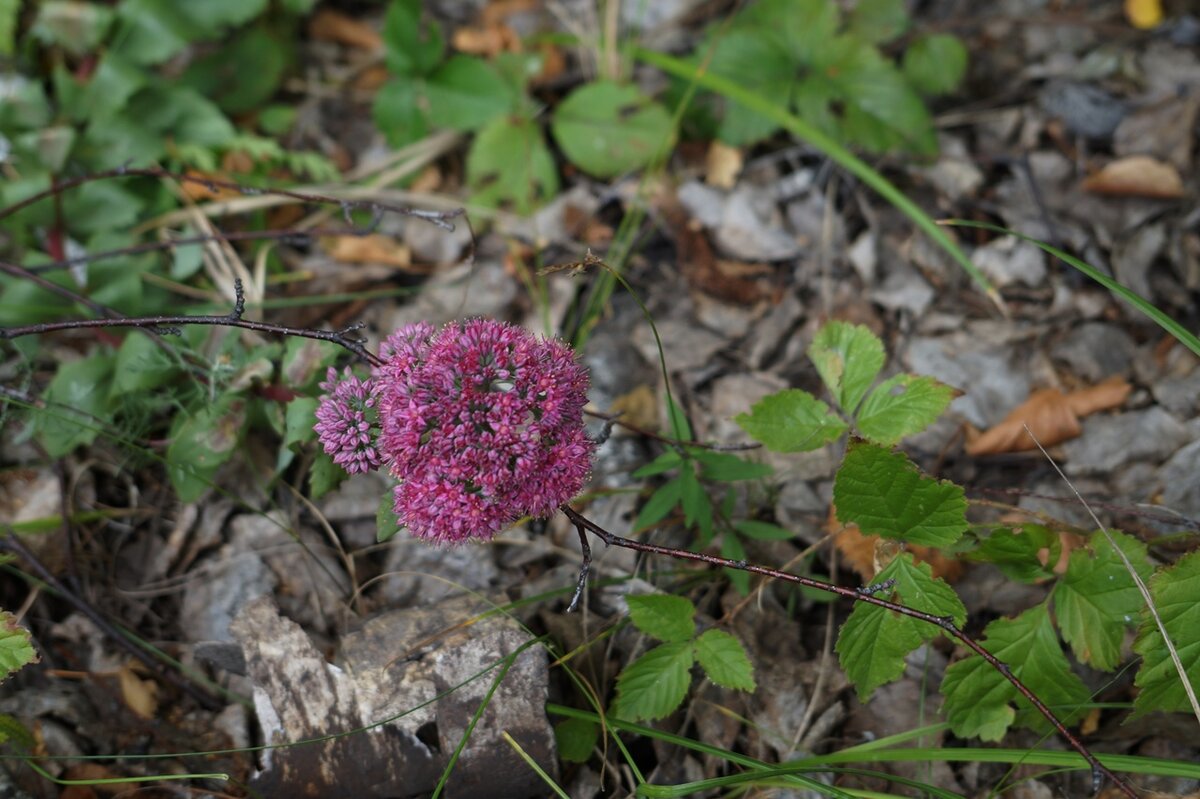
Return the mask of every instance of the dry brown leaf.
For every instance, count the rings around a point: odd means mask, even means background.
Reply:
[[[1079,419],[1092,413],[1116,407],[1123,403],[1132,388],[1122,377],[1114,376],[1094,386],[1064,394],[1056,389],[1041,389],[1035,392],[1023,403],[1012,411],[998,424],[967,444],[966,452],[973,456],[1025,451],[1036,449],[1035,439],[1044,446],[1051,446],[1078,436],[1081,431]]]
[[[882,538],[876,535],[864,535],[855,524],[843,524],[836,518],[836,509],[831,506],[826,527],[843,562],[855,571],[866,584],[872,582],[876,574],[902,551],[908,551],[918,560],[929,564],[934,576],[953,583],[962,575],[963,567],[959,561],[944,555],[935,549],[917,545],[902,548],[898,542]]]
[[[610,412],[615,413],[621,413],[620,421],[644,429],[654,429],[658,426],[660,404],[653,387],[643,383],[636,386],[630,391],[615,398],[610,405]]]
[[[421,271],[412,269],[411,249],[391,237],[381,234],[371,234],[364,236],[339,236],[322,239],[322,247],[329,256],[340,262],[382,264],[409,271]]]
[[[234,189],[211,184],[206,184],[193,179],[180,182],[180,191],[191,200],[197,202],[209,200],[214,201],[221,201],[238,198],[242,196],[240,192]],[[185,175],[202,180],[227,180],[227,176],[195,170],[186,170]]]
[[[706,156],[706,182],[710,185],[725,189],[731,189],[735,185],[737,177],[743,167],[743,155],[740,149],[725,144],[715,139],[709,146]]]
[[[1083,181],[1083,188],[1093,193],[1120,196],[1132,196],[1162,199],[1175,199],[1184,196],[1183,182],[1176,168],[1169,164],[1145,155],[1133,155],[1112,162]]]
[[[381,35],[371,27],[358,20],[340,12],[323,7],[312,16],[308,27],[309,35],[314,39],[334,42],[347,46],[372,51],[382,49],[383,43]]]
[[[521,52],[522,46],[520,38],[512,28],[502,22],[484,27],[465,27],[457,29],[452,36],[452,43],[455,49],[464,53],[491,58],[502,52]]]
[[[377,91],[390,78],[390,74],[385,65],[381,64],[376,64],[363,69],[354,79],[352,85],[355,90],[367,93]]]
[[[117,671],[117,675],[122,697],[133,713],[144,719],[151,719],[155,717],[158,705],[158,685],[151,680],[142,679],[134,670],[132,664],[127,663]]]

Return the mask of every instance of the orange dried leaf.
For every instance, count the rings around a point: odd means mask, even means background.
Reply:
[[[1132,390],[1132,385],[1119,375],[1114,375],[1094,386],[1074,391],[1066,396],[1066,400],[1071,408],[1078,417],[1082,418],[1099,411],[1112,409],[1121,406],[1128,397]]]
[[[899,542],[874,535],[864,535],[855,524],[843,524],[836,518],[836,509],[831,506],[826,527],[833,540],[844,565],[848,565],[867,583],[871,582],[877,573],[902,551],[908,551],[918,560],[929,564],[934,576],[953,583],[961,576],[963,568],[960,562],[944,555],[935,549],[923,546],[902,547]]]
[[[330,257],[341,262],[382,264],[407,270],[412,267],[411,252],[407,246],[386,235],[380,234],[372,234],[364,236],[342,236],[330,237],[322,241],[323,248]]]
[[[1065,395],[1055,389],[1042,389],[1037,391],[1011,412],[998,424],[967,445],[966,452],[971,455],[985,455],[1036,449],[1035,438],[1047,447],[1078,436],[1081,430],[1077,417]]]
[[[237,190],[212,184],[207,184],[193,180],[187,180],[180,183],[180,191],[191,200],[195,202],[208,200],[219,201],[234,199],[243,196]],[[219,174],[203,172],[198,170],[189,170],[184,174],[202,180],[228,180],[225,176]]]
[[[1083,189],[1094,193],[1118,196],[1131,196],[1162,199],[1175,199],[1184,196],[1183,182],[1175,166],[1144,155],[1135,155],[1113,161],[1083,181]]]
[[[381,35],[368,25],[347,15],[331,9],[324,8],[317,11],[310,20],[308,28],[310,37],[319,40],[330,41],[347,46],[372,51],[382,49],[383,43]]]

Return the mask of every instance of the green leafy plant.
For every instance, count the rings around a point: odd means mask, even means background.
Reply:
[[[882,343],[864,327],[835,322],[819,330],[808,353],[837,408],[832,408],[806,391],[790,389],[766,397],[735,421],[769,449],[784,452],[814,450],[854,431],[833,484],[837,519],[881,538],[938,548],[975,561],[992,562],[1014,581],[1048,584],[1047,599],[1013,618],[996,619],[984,629],[983,648],[1000,660],[1046,705],[1070,708],[1087,703],[1090,692],[1069,665],[1064,642],[1078,661],[1100,671],[1114,671],[1123,661],[1121,645],[1129,629],[1139,628],[1135,651],[1143,657],[1136,679],[1141,689],[1134,712],[1185,710],[1190,706],[1179,665],[1192,683],[1200,681],[1200,628],[1194,598],[1200,585],[1200,559],[1194,553],[1155,574],[1144,544],[1118,531],[1096,531],[1069,558],[1061,576],[1051,568],[1062,549],[1058,534],[1041,525],[971,525],[967,518],[968,503],[960,486],[930,478],[892,445],[932,424],[954,397],[953,390],[930,378],[899,374],[875,385],[884,364]],[[941,686],[947,720],[956,735],[999,741],[1014,723],[1047,732],[1048,723],[1007,678],[977,653],[951,664]],[[872,604],[858,603],[840,631],[836,647],[844,669],[864,701],[878,687],[901,676],[908,655],[944,629]],[[908,553],[899,554],[875,578],[894,601],[962,626],[967,619],[964,606],[951,587]],[[1148,579],[1161,626],[1147,606],[1137,583]],[[1172,658],[1163,632],[1178,646],[1178,659]]]
[[[904,0],[859,0],[844,20],[835,0],[760,0],[739,13],[729,24],[714,25],[708,41],[696,51],[696,64],[705,63],[714,74],[737,81],[750,90],[772,98],[829,136],[873,152],[900,150],[926,155],[936,153],[936,136],[923,97],[953,92],[966,72],[967,50],[956,37],[941,34],[916,38],[906,47],[899,65],[879,51],[882,45],[893,43],[907,30],[910,22]],[[727,99],[723,108],[714,108],[714,101],[698,105],[707,118],[691,116],[726,142],[740,146],[760,141],[778,131],[778,122]]]
[[[540,57],[533,54],[501,53],[492,61],[465,54],[447,55],[441,26],[424,14],[419,0],[393,0],[388,10],[384,30],[388,68],[393,77],[378,92],[374,106],[375,120],[393,147],[411,143],[440,128],[475,134],[466,161],[467,182],[476,203],[494,206],[509,203],[518,213],[527,213],[558,194],[558,172],[539,119],[544,108],[530,93],[529,82],[540,71]],[[644,166],[669,140],[671,126],[667,111],[633,85],[604,81],[579,86],[552,111],[551,131],[566,157],[582,170],[598,177],[610,177]]]
[[[24,666],[38,661],[37,653],[33,647],[30,632],[18,625],[15,615],[0,609],[0,682]],[[0,716],[0,743],[4,743],[3,722],[7,717]]]

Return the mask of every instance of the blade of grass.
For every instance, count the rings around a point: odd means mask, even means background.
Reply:
[[[993,224],[959,219],[939,220],[938,224],[948,226],[975,228],[1012,236],[1033,244],[1052,256],[1058,258],[1127,301],[1190,349],[1194,353],[1200,356],[1200,339],[1156,307],[1152,303],[1085,262],[1055,247],[1028,236]]]
[[[1007,309],[1000,295],[983,273],[975,266],[961,249],[930,216],[886,178],[831,137],[790,112],[776,101],[751,91],[729,79],[700,70],[686,61],[663,53],[635,46],[629,49],[634,58],[679,78],[694,81],[699,87],[718,93],[778,123],[790,133],[815,147],[848,172],[854,175],[912,220],[914,224],[956,261],[1003,314],[1007,316]]]

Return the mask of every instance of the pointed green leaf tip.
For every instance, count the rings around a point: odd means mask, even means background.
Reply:
[[[903,615],[878,606],[860,602],[856,604],[850,616],[841,629],[836,647],[842,667],[854,684],[860,699],[865,702],[876,688],[897,679],[904,673],[906,656],[923,643],[937,636],[943,630],[938,626]],[[952,588],[943,580],[933,577],[929,564],[915,562],[910,554],[905,553],[896,558],[876,576],[877,581],[895,580],[895,590],[890,599],[906,606],[938,616],[951,616],[960,627],[966,619],[965,607]]]
[[[962,488],[947,481],[937,481],[924,475],[903,455],[873,444],[855,440],[851,444],[834,482],[834,501],[839,522],[857,524],[862,532],[935,547],[947,547],[955,543],[967,528],[965,495]]]
[[[1004,664],[1047,706],[1063,708],[1088,702],[1089,693],[1079,677],[1072,672],[1051,623],[1047,607],[1044,602],[1012,619],[998,619],[987,626],[983,646]],[[977,654],[951,665],[946,671],[941,690],[944,697],[944,711],[954,733],[964,738],[977,736],[986,741],[999,741],[1016,719],[1017,709],[1024,711],[1020,722],[1042,733],[1050,731],[1049,724],[1028,702],[1007,679]],[[1069,725],[1073,717],[1067,711],[1059,711],[1059,718]]]
[[[733,636],[721,630],[710,629],[697,638],[694,644],[694,656],[712,682],[722,687],[745,691],[754,691],[756,686],[753,676],[753,668],[745,651],[740,642]]]
[[[856,415],[856,422],[859,432],[868,439],[887,446],[893,445],[906,436],[922,431],[940,416],[954,398],[955,390],[930,377],[899,374],[887,380],[874,389],[866,399]]]
[[[664,594],[647,594],[626,596],[632,622],[642,632],[664,642],[688,641],[693,637],[695,629],[694,617],[695,607],[687,598]]]
[[[1175,565],[1159,572],[1151,580],[1149,586],[1156,609],[1184,667],[1186,675],[1194,691],[1200,692],[1200,551],[1195,551],[1180,559]],[[1134,702],[1134,717],[1156,710],[1171,711],[1185,711],[1190,704],[1178,672],[1171,658],[1161,631],[1148,612],[1144,612],[1134,650],[1144,659],[1134,682],[1141,690]]]
[[[826,325],[819,330],[809,348],[808,353],[822,379],[844,412],[852,415],[884,365],[885,356],[882,341],[864,326],[835,321]]]
[[[753,405],[749,414],[743,413],[735,417],[735,422],[752,438],[760,442],[769,450],[779,452],[802,452],[815,450],[836,439],[848,430],[848,425],[825,404],[807,392],[796,389],[785,389],[762,399]]]
[[[617,698],[613,712],[619,718],[631,721],[662,718],[673,712],[683,701],[690,683],[690,672],[693,661],[692,643],[688,641],[677,641],[663,644],[650,650],[625,668],[618,678],[616,684]]]

